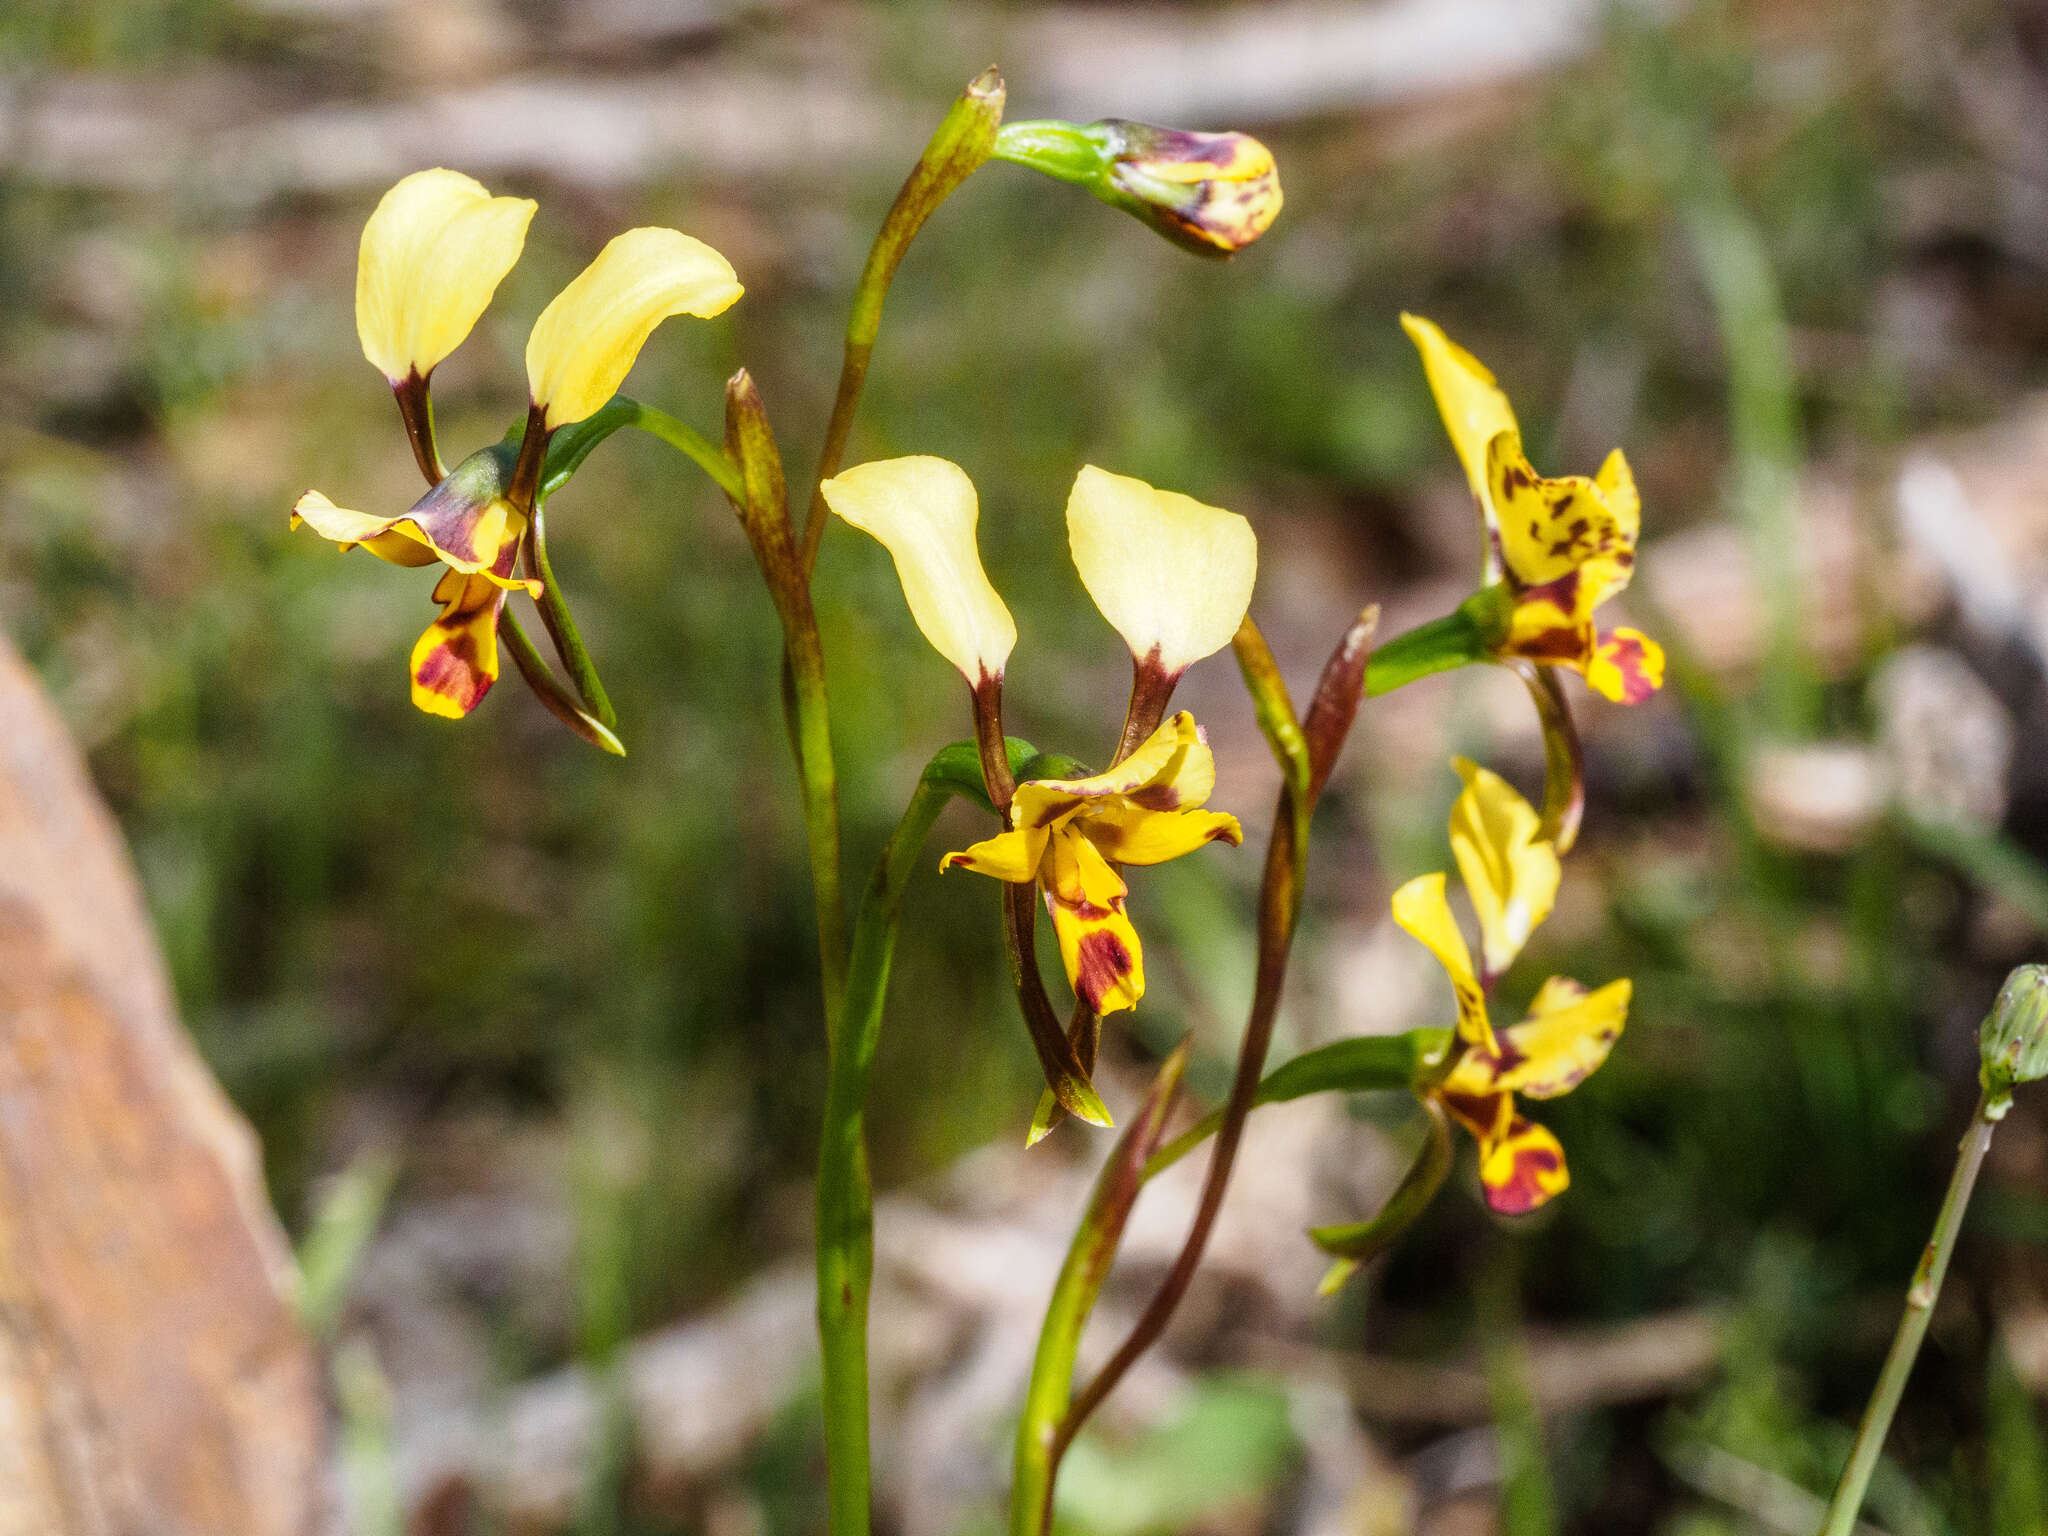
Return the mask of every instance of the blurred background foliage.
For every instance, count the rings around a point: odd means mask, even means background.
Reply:
[[[1637,981],[1631,1030],[1605,1072],[1543,1113],[1569,1149],[1574,1188],[1532,1227],[1500,1229],[1458,1183],[1388,1264],[1295,1328],[1331,1357],[1486,1358],[1498,1431],[1478,1471],[1445,1472],[1461,1434],[1350,1403],[1423,1530],[1724,1532],[1810,1529],[1874,1370],[1972,1096],[1970,1032],[2007,964],[2039,955],[2047,906],[2048,437],[2020,430],[2048,367],[2048,14],[2033,0],[1676,6],[982,7],[338,0],[15,0],[0,17],[0,615],[71,721],[132,841],[191,1029],[262,1137],[279,1210],[304,1233],[336,1171],[395,1157],[390,1229],[444,1233],[448,1353],[487,1401],[561,1361],[616,1362],[622,1347],[801,1249],[822,1071],[801,837],[775,693],[776,628],[729,510],[652,440],[613,439],[555,505],[555,561],[621,712],[624,762],[587,750],[509,681],[459,728],[412,711],[404,677],[428,582],[285,528],[299,490],[394,509],[416,494],[391,402],[352,336],[354,238],[383,184],[441,158],[542,203],[523,262],[436,386],[445,453],[493,439],[520,414],[524,331],[545,300],[618,228],[672,222],[730,254],[749,290],[728,317],[658,332],[631,389],[713,431],[725,375],[751,367],[800,470],[816,451],[852,274],[926,123],[992,57],[1009,69],[1012,116],[1138,114],[1182,102],[1274,144],[1289,202],[1269,239],[1229,267],[1199,264],[1073,192],[998,165],[976,177],[924,234],[896,286],[853,458],[926,451],[962,461],[982,490],[984,555],[1024,632],[1008,688],[1015,732],[1099,760],[1120,718],[1124,663],[1066,562],[1060,508],[1077,465],[1095,461],[1246,512],[1262,532],[1261,618],[1299,681],[1364,601],[1401,627],[1450,606],[1474,569],[1469,504],[1396,314],[1433,316],[1503,378],[1546,470],[1586,470],[1622,443],[1645,490],[1645,574],[1625,606],[1674,650],[1674,686],[1631,716],[1586,699],[1592,804],[1560,912],[1506,988],[1519,1003],[1549,971]],[[2048,1121],[2024,1099],[2001,1148],[1869,1516],[1894,1532],[2040,1533],[2045,1509],[2037,1399],[2048,1390]],[[1447,1006],[1384,928],[1391,884],[1445,863],[1446,753],[1465,749],[1534,786],[1541,762],[1517,695],[1461,675],[1368,708],[1322,824],[1286,1043],[1430,1021]],[[974,1148],[1021,1138],[1036,1078],[1001,970],[991,890],[915,881],[872,1119],[881,1185],[914,1191]],[[1093,1444],[1071,1468],[1069,1518],[1083,1531],[1305,1529],[1295,1440],[1272,1363],[1213,1378],[1141,1435]],[[926,755],[968,729],[960,691],[911,629],[881,551],[834,528],[819,569],[853,882],[861,878]],[[1143,1014],[1110,1048],[1119,1071],[1197,1028],[1218,1088],[1245,988],[1255,856],[1212,853],[1135,880],[1133,909],[1159,957]],[[583,1530],[805,1529],[816,1516],[816,1439],[799,1400],[706,1495],[647,1497],[610,1440],[574,1517]],[[1713,1365],[1619,1400],[1546,1398],[1541,1334],[1691,1310],[1715,1320]],[[1902,517],[1901,456],[1933,442],[1975,494],[2000,486],[2004,615]],[[1263,823],[1274,781],[1224,659],[1189,682],[1224,764],[1218,803]],[[1412,65],[1302,72],[1297,55],[1374,11],[1411,24]],[[1908,754],[1932,734],[1991,800],[1914,802]],[[1898,726],[1887,679],[1909,643],[1964,677]],[[1142,68],[1114,95],[1024,67],[1087,53],[1097,30]],[[377,1291],[374,1241],[359,1306],[404,1396],[404,1289]],[[1358,1105],[1376,1145],[1413,1134],[1397,1105]],[[1248,1363],[1223,1326],[1192,1354],[1196,1371]],[[1240,54],[1176,54],[1182,33],[1247,40]],[[1071,1127],[1042,1157],[1093,1155]]]

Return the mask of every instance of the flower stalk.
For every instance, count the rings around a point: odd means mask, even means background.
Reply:
[[[1927,1245],[1907,1293],[1905,1309],[1871,1398],[1867,1405],[1847,1463],[1830,1505],[1821,1536],[1852,1536],[1872,1474],[1926,1334],[1969,1202],[1997,1121],[1988,1089],[1981,1097],[1960,1146],[1957,1162]]]
[[[1306,719],[1297,715],[1275,660],[1255,623],[1244,618],[1233,642],[1257,715],[1284,773],[1260,893],[1258,957],[1254,996],[1230,1094],[1218,1129],[1197,1212],[1181,1251],[1141,1316],[1111,1358],[1070,1403],[1051,1438],[1048,1476],[1052,1478],[1079,1429],[1166,1327],[1199,1266],[1226,1191],[1247,1116],[1257,1096],[1273,1032],[1305,882],[1308,824],[1316,796],[1325,784],[1360,704],[1377,608],[1367,608],[1349,628],[1324,669]]]
[[[734,502],[783,629],[793,723],[792,738],[797,758],[812,870],[827,1032],[835,1050],[848,966],[848,945],[840,876],[839,811],[821,642],[806,572],[798,557],[792,531],[782,462],[762,399],[748,372],[742,368],[727,384],[726,456],[736,467],[744,494]]]
[[[847,327],[841,371],[819,459],[801,539],[803,568],[807,576],[814,569],[827,511],[821,488],[840,469],[877,339],[889,286],[913,239],[939,205],[989,159],[1004,110],[1006,88],[1000,73],[992,66],[973,79],[943,119],[897,195],[873,243],[856,288]]]
[[[865,1111],[900,918],[902,895],[938,814],[949,799],[962,792],[959,747],[940,754],[922,776],[864,891],[854,931],[837,1038],[831,1050],[817,1174],[817,1311],[823,1359],[823,1402],[828,1450],[830,1529],[839,1535],[867,1530],[870,1516],[867,1325],[873,1266],[873,1200],[865,1133]]]
[[[1192,1052],[1192,1040],[1186,1040],[1162,1063],[1144,1104],[1119,1139],[1101,1171],[1049,1303],[1034,1360],[1015,1448],[1011,1519],[1013,1536],[1032,1536],[1050,1528],[1061,1419],[1067,1407],[1082,1333],[1114,1262],[1127,1219],[1146,1180],[1148,1161],[1156,1148]]]
[[[2011,1107],[2013,1086],[2048,1076],[2048,966],[2021,965],[2010,974],[1979,1031],[1980,1094],[1931,1233],[1907,1293],[1905,1310],[1860,1425],[1849,1458],[1829,1507],[1821,1536],[1852,1536],[1869,1482],[1929,1325],[1971,1196],[1995,1129]]]

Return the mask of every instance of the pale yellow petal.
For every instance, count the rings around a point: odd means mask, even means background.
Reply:
[[[1447,875],[1437,872],[1413,878],[1394,893],[1391,905],[1395,921],[1435,955],[1452,982],[1459,1012],[1458,1032],[1464,1040],[1497,1055],[1497,1045],[1486,1010],[1484,996],[1465,941],[1451,913],[1446,895]]]
[[[1486,975],[1497,976],[1504,972],[1553,907],[1562,871],[1552,844],[1539,839],[1540,816],[1505,779],[1461,757],[1452,761],[1466,786],[1453,806],[1449,826],[1450,843],[1481,930],[1481,949]]]
[[[395,529],[404,517],[385,518],[338,506],[318,490],[308,490],[293,505],[290,525],[295,529],[302,523],[313,528],[316,533],[347,548],[368,542]],[[427,551],[430,560],[436,557]]]
[[[858,465],[826,481],[821,489],[832,512],[881,541],[891,554],[912,615],[927,640],[973,684],[1000,676],[1017,638],[1013,618],[985,575],[977,548],[978,501],[971,481],[957,465],[935,457],[914,456]]]
[[[615,237],[594,260],[553,299],[536,322],[527,344],[526,359],[531,399],[543,408],[550,429],[593,415],[617,393],[650,334],[663,319],[682,313],[709,319],[733,305],[743,291],[729,262],[709,245],[669,228],[638,228]]]
[[[1432,321],[1404,312],[1400,322],[1418,350],[1441,415],[1472,490],[1481,505],[1490,528],[1497,523],[1487,475],[1487,445],[1500,432],[1518,429],[1512,408],[1489,370],[1467,351],[1450,340]]]
[[[423,377],[464,341],[522,251],[526,230],[537,206],[531,200],[492,196],[472,178],[448,169],[431,169],[407,176],[385,194],[364,227],[360,245],[356,302],[358,336],[367,358],[396,385],[414,372]]]
[[[1245,616],[1256,576],[1257,546],[1251,526],[1242,516],[1089,465],[1080,471],[1069,498],[1067,518],[1072,556],[1090,596],[1140,661],[1152,657],[1171,676],[1228,644]]]

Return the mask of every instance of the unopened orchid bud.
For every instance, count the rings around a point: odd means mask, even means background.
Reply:
[[[1161,128],[1117,118],[1082,126],[1052,121],[1009,124],[998,133],[995,156],[1083,186],[1100,200],[1134,215],[1186,249],[1208,256],[1229,257],[1262,236],[1280,212],[1284,200],[1273,155],[1259,140],[1237,132],[1210,133]]]
[[[2002,1112],[2008,1102],[2012,1085],[2048,1077],[2048,966],[2033,964],[2017,967],[2008,977],[1995,1004],[1979,1029],[1981,1076],[1988,1103]]]

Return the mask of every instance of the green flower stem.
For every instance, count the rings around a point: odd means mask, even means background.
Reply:
[[[730,498],[739,499],[743,496],[740,472],[729,457],[718,446],[672,415],[641,403],[622,399],[613,404],[628,404],[634,413],[629,424],[656,437],[683,453],[699,466]]]
[[[1490,658],[1484,629],[1475,608],[1478,598],[1470,599],[1451,613],[1425,623],[1377,647],[1371,657],[1366,676],[1366,695],[1376,698],[1424,677]],[[1480,596],[1498,589],[1487,588]]]
[[[838,473],[864,385],[890,283],[914,237],[938,206],[990,157],[1004,108],[1006,88],[998,72],[992,67],[975,78],[948,111],[897,195],[874,241],[857,286],[847,328],[842,369],[817,468],[801,540],[805,577],[814,569],[826,515],[821,483]]]
[[[903,891],[941,808],[957,791],[927,774],[920,782],[866,887],[854,931],[838,1040],[831,1054],[817,1177],[817,1308],[823,1355],[823,1395],[829,1462],[830,1530],[838,1536],[867,1530],[870,1514],[867,1321],[873,1266],[872,1192],[865,1135],[865,1108],[897,934]]]
[[[537,494],[526,532],[528,570],[543,583],[536,603],[546,629],[586,710],[608,729],[616,729],[615,711],[556,579],[548,556],[545,529],[545,498]]]
[[[828,1044],[836,1051],[848,964],[847,931],[841,883],[838,799],[821,641],[809,587],[795,548],[781,458],[758,389],[744,368],[728,382],[726,459],[735,469],[742,493],[733,500],[782,626],[785,646],[784,684],[806,821],[818,932]]]
[[[515,659],[546,705],[581,734],[612,751],[618,751],[615,712],[553,571],[547,547],[545,509],[548,499],[564,486],[599,444],[621,428],[634,425],[669,444],[698,464],[729,496],[744,496],[740,473],[724,452],[677,418],[625,396],[617,396],[590,417],[557,430],[547,442],[527,534],[527,559],[530,571],[544,584],[537,605],[550,637],[569,674],[580,700],[572,706],[575,717],[564,713],[559,683],[551,688],[535,678],[553,676],[528,645],[523,656],[515,640]],[[604,739],[590,735],[586,721],[603,728]]]
[[[509,608],[500,612],[499,636],[525,681],[548,710],[580,736],[610,754],[623,757],[626,753],[622,743],[612,730],[586,711],[554,675],[547,663],[526,635]]]
[[[1114,1260],[1128,1216],[1146,1180],[1147,1159],[1156,1144],[1191,1054],[1191,1041],[1185,1041],[1163,1063],[1143,1107],[1122,1134],[1101,1171],[1049,1303],[1036,1352],[1015,1447],[1011,1515],[1012,1536],[1034,1536],[1050,1527],[1059,1426],[1068,1406],[1081,1336]]]
[[[543,500],[560,489],[598,445],[621,428],[636,427],[675,448],[699,466],[730,498],[739,499],[745,494],[738,469],[717,444],[669,413],[620,394],[591,416],[557,430],[549,441],[540,487]]]
[[[1325,666],[1306,716],[1297,714],[1272,654],[1257,626],[1246,617],[1232,643],[1259,722],[1282,769],[1283,781],[1263,873],[1259,902],[1257,970],[1253,998],[1229,1096],[1207,1170],[1198,1208],[1180,1252],[1143,1312],[1112,1357],[1072,1400],[1051,1441],[1048,1476],[1056,1477],[1059,1463],[1082,1425],[1166,1327],[1199,1266],[1228,1185],[1245,1122],[1260,1083],[1275,1023],[1304,888],[1310,813],[1352,725],[1361,700],[1378,610],[1369,607],[1349,626]]]
[[[1289,1101],[1319,1092],[1361,1092],[1415,1089],[1446,1052],[1452,1032],[1441,1029],[1419,1029],[1398,1035],[1366,1036],[1339,1040],[1297,1056],[1263,1077],[1251,1099],[1251,1107]],[[1145,1167],[1145,1178],[1155,1177],[1215,1134],[1222,1124],[1223,1111],[1218,1108],[1153,1154]]]
[[[1850,1456],[1831,1503],[1822,1536],[1851,1536],[1885,1439],[1923,1341],[2000,1109],[1989,1090],[1981,1096],[1960,1148],[1952,1179],[1907,1295],[1906,1308],[1876,1386],[1865,1411]]]
[[[1334,1295],[1358,1270],[1395,1243],[1431,1204],[1448,1174],[1453,1153],[1450,1125],[1440,1099],[1432,1094],[1418,1099],[1425,1116],[1425,1139],[1407,1173],[1376,1215],[1359,1222],[1311,1228],[1310,1239],[1338,1260],[1319,1282],[1318,1295]]]

